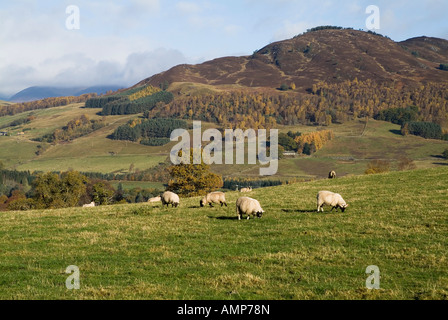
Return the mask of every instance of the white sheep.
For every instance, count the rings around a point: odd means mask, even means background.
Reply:
[[[213,203],[221,204],[221,208],[224,204],[227,208],[227,205],[225,197],[225,193],[221,192],[210,192],[212,193],[208,193],[205,197],[200,200],[200,206],[202,207],[208,204],[211,206],[209,207],[213,207]]]
[[[340,194],[331,192],[329,191],[319,191],[317,195],[317,212],[322,211],[323,213],[323,206],[325,205],[332,206],[332,207],[331,211],[336,208],[336,212],[339,207],[343,213],[348,206]]]
[[[247,215],[247,219],[250,219],[250,215],[256,216],[261,219],[263,213],[265,212],[261,207],[261,206],[258,200],[252,198],[246,197],[239,197],[236,203],[236,212],[238,216],[238,220],[241,220],[242,215],[245,214]]]
[[[166,205],[168,207],[170,203],[172,206],[173,207],[178,207],[180,202],[179,196],[173,192],[167,191],[163,193],[161,197],[162,206]]]
[[[93,201],[89,204],[85,204],[84,203],[83,208],[94,207],[95,207],[95,202]]]
[[[242,188],[241,187],[240,192],[251,192],[252,191],[252,187],[247,187],[246,188]]]
[[[154,197],[149,199],[148,202],[148,203],[152,203],[161,201],[161,196],[157,196],[159,197]]]

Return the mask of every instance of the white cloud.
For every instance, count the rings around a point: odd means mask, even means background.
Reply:
[[[287,39],[291,38],[299,34],[304,32],[308,29],[315,26],[307,22],[299,22],[293,23],[289,21],[284,21],[282,27],[278,29],[277,30],[274,34],[272,41],[275,41]]]
[[[202,7],[197,3],[184,1],[181,1],[176,3],[176,9],[180,11],[180,13],[185,14],[194,14],[198,13],[202,11]]]

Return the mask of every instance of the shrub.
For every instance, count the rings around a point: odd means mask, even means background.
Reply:
[[[376,174],[380,173],[389,172],[390,170],[390,162],[385,160],[372,160],[367,166],[367,170],[366,168],[365,174]]]
[[[443,153],[442,152],[442,156],[446,159],[448,159],[448,149],[445,149]]]
[[[411,170],[416,169],[416,166],[413,160],[410,159],[405,156],[404,156],[400,158],[398,164],[398,170],[402,171],[405,170]]]

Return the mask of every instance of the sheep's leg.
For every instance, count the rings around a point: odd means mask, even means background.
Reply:
[[[212,203],[210,201],[209,206],[212,207],[213,207]]]

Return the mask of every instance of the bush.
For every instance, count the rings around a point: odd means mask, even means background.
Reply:
[[[36,204],[34,200],[30,198],[28,199],[19,199],[11,201],[8,205],[8,210],[12,210],[17,211],[21,210],[22,211],[31,210],[36,208]]]
[[[398,170],[402,171],[405,170],[411,170],[416,169],[416,165],[415,165],[414,161],[404,156],[400,158],[398,164]]]
[[[369,163],[365,172],[365,174],[375,174],[389,172],[390,170],[390,163],[389,161],[381,160],[374,160]]]
[[[448,64],[440,64],[439,69],[441,70],[448,71]]]
[[[448,149],[445,149],[443,153],[442,152],[442,156],[446,159],[448,159]]]

